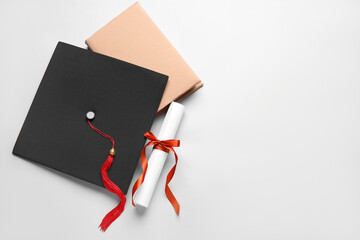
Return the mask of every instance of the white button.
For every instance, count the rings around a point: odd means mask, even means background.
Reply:
[[[86,116],[88,120],[93,120],[95,117],[95,113],[91,111],[87,112]]]

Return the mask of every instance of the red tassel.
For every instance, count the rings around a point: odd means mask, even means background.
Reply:
[[[119,187],[109,179],[108,174],[107,174],[113,162],[115,153],[114,144],[114,139],[110,136],[102,132],[96,128],[88,121],[88,123],[92,129],[93,129],[98,133],[104,137],[108,138],[112,143],[112,148],[106,160],[102,166],[101,171],[101,175],[103,183],[106,189],[111,192],[116,194],[120,199],[121,200],[119,204],[104,217],[100,225],[99,226],[100,230],[105,232],[110,225],[119,217],[124,210],[125,205],[126,201],[126,197]]]
[[[111,224],[114,221],[119,217],[124,210],[125,205],[126,201],[126,197],[119,187],[110,180],[107,173],[113,162],[114,156],[111,154],[109,154],[108,157],[102,166],[101,170],[101,174],[104,185],[106,189],[113,193],[117,194],[121,201],[117,206],[104,217],[99,227],[100,227],[101,231],[106,231],[106,230]]]

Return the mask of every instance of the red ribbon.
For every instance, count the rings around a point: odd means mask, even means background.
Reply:
[[[141,163],[143,172],[137,180],[134,185],[132,191],[132,205],[135,206],[133,199],[135,193],[140,186],[143,182],[147,171],[148,163],[146,156],[146,147],[154,145],[154,149],[157,149],[169,153],[171,150],[174,154],[175,158],[175,164],[169,172],[167,176],[165,189],[165,193],[168,199],[172,205],[178,216],[180,209],[180,205],[171,191],[168,185],[172,179],[175,173],[176,167],[178,162],[178,158],[176,153],[173,147],[180,147],[180,140],[170,139],[172,140],[160,140],[156,138],[154,134],[149,131],[144,134],[144,136],[151,141],[145,145],[141,152]]]

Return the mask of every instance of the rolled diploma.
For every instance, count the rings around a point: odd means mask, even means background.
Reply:
[[[134,202],[136,206],[141,206],[147,208],[151,199],[162,170],[168,155],[168,153],[154,148],[148,160],[148,166],[146,175],[143,183],[137,191],[134,197]],[[184,113],[184,106],[173,101],[170,105],[159,133],[157,137],[159,140],[163,140],[174,139],[182,118]]]

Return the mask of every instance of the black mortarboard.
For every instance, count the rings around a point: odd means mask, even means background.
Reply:
[[[108,174],[110,179],[126,194],[138,161],[141,150],[145,142],[144,133],[150,130],[167,82],[168,77],[159,73],[122,61],[63,43],[59,42],[54,52],[24,123],[13,150],[14,154],[103,187],[100,170],[111,147],[108,141],[90,128],[86,115],[91,110],[96,116],[91,122],[95,127],[112,136],[115,140],[116,156]]]

